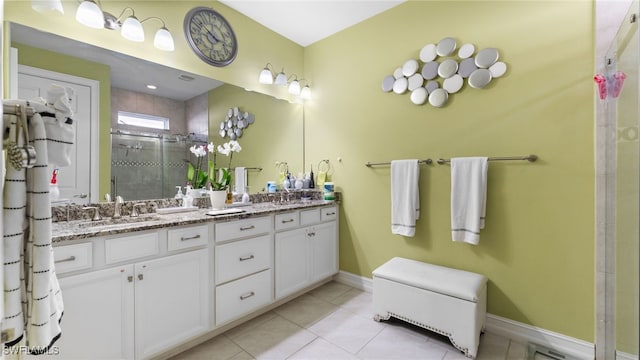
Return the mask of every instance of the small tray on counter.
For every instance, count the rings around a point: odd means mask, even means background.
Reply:
[[[156,209],[156,213],[161,214],[165,214],[178,213],[194,211],[199,210],[199,208],[197,207],[170,207],[168,208],[160,208]]]
[[[243,213],[245,210],[238,208],[226,208],[228,209],[211,210],[206,213],[206,215],[214,216],[225,215],[241,213]]]

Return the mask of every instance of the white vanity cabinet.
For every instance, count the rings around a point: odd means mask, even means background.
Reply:
[[[134,306],[133,265],[127,265],[60,278],[59,282],[62,290],[65,309],[61,324],[63,332],[62,336],[55,345],[59,350],[58,359],[134,359]],[[33,355],[32,359],[39,358]]]
[[[177,233],[179,246],[172,246],[173,230],[160,230],[137,233],[130,235],[95,238],[89,243],[70,245],[58,255],[53,251],[60,267],[80,268],[71,264],[80,257],[68,254],[78,245],[78,253],[86,254],[87,244],[93,247],[93,267],[82,273],[75,272],[66,276],[58,270],[65,308],[62,324],[63,334],[57,345],[62,359],[147,359],[210,330],[210,251],[199,239],[208,238],[208,226],[181,227]],[[181,250],[172,253],[166,249]],[[187,240],[179,241],[180,237]]]
[[[300,219],[297,228],[276,232],[275,236],[275,294],[276,300],[280,299],[316,282],[329,277],[338,272],[338,245],[337,222],[337,206],[303,210],[290,214],[281,214],[285,219],[294,218]],[[276,216],[276,231],[278,230],[278,222]],[[283,227],[288,229],[292,226]]]
[[[267,216],[215,224],[215,295],[215,325],[219,326],[241,317],[271,303],[273,299],[273,229],[272,216]]]

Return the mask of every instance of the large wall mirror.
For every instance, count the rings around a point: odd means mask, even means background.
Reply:
[[[31,97],[38,93],[28,89],[32,68],[64,73],[71,76],[71,84],[76,77],[97,81],[100,94],[97,105],[86,104],[86,100],[79,97],[77,106],[99,106],[98,121],[90,130],[78,127],[78,162],[83,161],[82,157],[92,151],[86,140],[98,141],[100,145],[93,144],[93,156],[89,156],[89,165],[72,170],[61,169],[61,194],[77,203],[101,201],[106,193],[123,196],[127,200],[140,200],[173,197],[177,186],[183,186],[186,181],[187,161],[196,162],[189,149],[192,145],[213,142],[216,146],[230,140],[219,136],[219,125],[230,109],[237,108],[254,116],[255,122],[238,138],[243,150],[232,158],[231,167],[248,167],[247,184],[251,193],[262,191],[267,180],[276,180],[279,169],[276,162],[286,162],[292,174],[303,170],[303,117],[302,104],[291,103],[191,73],[174,69],[17,24],[11,23],[11,45],[17,49],[17,61],[19,68],[17,91]],[[127,120],[118,121],[118,112],[168,119],[168,128],[145,128],[131,125]],[[82,175],[94,173],[90,169],[96,170],[89,181],[92,185],[87,190],[69,189],[65,192],[63,181],[70,187],[85,185],[87,181],[79,180]],[[228,166],[228,158],[217,156],[219,166]],[[89,120],[79,117],[78,124]],[[93,137],[84,131],[97,132]],[[148,89],[146,85],[154,85],[157,89]],[[88,191],[90,196],[82,197]]]

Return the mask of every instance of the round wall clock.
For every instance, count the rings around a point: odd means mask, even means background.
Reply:
[[[225,18],[216,11],[210,8],[204,7],[196,7],[187,13],[184,20],[184,32],[189,45],[196,55],[208,64],[221,67],[229,64],[236,58],[238,46],[236,37],[231,26]]]

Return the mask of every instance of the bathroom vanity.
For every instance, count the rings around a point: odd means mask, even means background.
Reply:
[[[327,281],[338,272],[338,204],[315,200],[291,204],[258,204],[243,208],[243,213],[218,216],[209,216],[206,209],[185,213],[160,215],[156,213],[141,216],[134,221],[117,224],[83,220],[53,223],[54,255],[57,273],[63,293],[65,309],[62,325],[63,335],[55,345],[63,359],[144,359],[167,356],[174,350],[214,336],[299,295]]]

